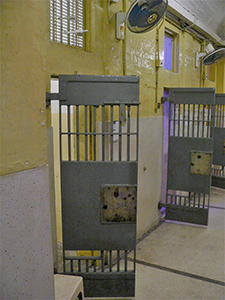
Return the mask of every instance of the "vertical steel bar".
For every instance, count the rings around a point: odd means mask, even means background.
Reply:
[[[202,206],[204,209],[205,205],[205,194],[203,194],[203,204]]]
[[[205,129],[204,131],[205,127],[205,104],[203,104],[203,108],[202,123],[202,138],[204,138],[204,137]]]
[[[67,124],[68,128],[68,160],[71,161],[71,107],[69,104],[67,107],[67,114],[68,126]]]
[[[71,258],[70,263],[70,268],[72,274],[73,272],[73,260]]]
[[[96,106],[94,106],[93,109],[93,134],[94,142],[93,140],[94,154],[94,161],[96,161],[96,147],[97,149],[96,140]]]
[[[187,122],[188,122],[187,126],[188,124],[187,129],[187,137],[191,136],[190,135],[190,131],[189,133],[190,129],[190,104],[188,104],[188,119]]]
[[[191,206],[191,192],[189,192],[189,201],[188,206]]]
[[[89,262],[90,261],[86,260],[86,272],[89,272]]]
[[[117,250],[117,272],[121,271],[120,270],[120,250]]]
[[[121,121],[119,116],[119,161],[123,160],[122,159],[122,134],[121,136],[122,130],[122,121]],[[119,104],[119,115],[120,117],[121,115],[121,107]]]
[[[224,129],[225,125],[224,127],[225,117],[225,105],[221,106],[223,107],[222,122],[222,126]]]
[[[88,108],[86,104],[85,106],[85,161],[88,161],[88,134],[87,136],[88,128]]]
[[[138,161],[138,157],[139,145],[139,105],[137,105],[137,125],[136,140],[136,161]]]
[[[210,111],[211,109],[209,104],[208,106],[207,121],[208,121],[207,124],[207,138],[209,138],[209,131],[211,122],[210,121],[210,115],[211,117]]]
[[[128,252],[129,251],[125,250],[124,265],[125,263],[124,268],[125,272],[127,272],[127,266],[128,256]]]
[[[104,272],[104,250],[101,250],[101,260],[102,268],[102,272]]]
[[[81,272],[81,262],[79,258],[78,263],[78,272]]]
[[[178,105],[174,103],[173,114],[174,115],[170,117],[174,117],[172,118],[173,122],[173,136],[175,136],[176,128],[176,105]]]
[[[127,161],[130,161],[130,105],[128,105],[127,108]]]
[[[217,123],[218,113],[218,105],[215,105],[215,113],[214,122],[214,126],[217,127]]]
[[[186,106],[187,105],[183,104],[183,131],[182,135],[184,138],[185,134],[185,118],[186,110]]]
[[[201,193],[199,193],[198,200],[198,207],[200,207],[201,195]]]
[[[179,196],[179,205],[181,205],[181,196]]]
[[[113,160],[113,146],[114,148],[113,141],[113,116],[114,118],[113,113],[113,107],[114,109],[113,105],[110,106],[111,110],[111,116],[110,131],[111,135],[110,136],[110,144],[111,148],[110,153],[110,158],[112,162]]]
[[[192,137],[195,137],[195,104],[193,104],[193,112],[192,125],[193,123],[192,132]]]
[[[211,105],[211,128],[210,137],[214,138],[214,134],[215,120],[215,105]]]
[[[94,271],[95,273],[97,269],[96,268],[96,260],[94,260]]]
[[[102,105],[102,161],[105,161],[105,107],[106,106]]]
[[[79,144],[80,144],[79,139],[79,133],[80,135],[79,130],[79,105],[76,105],[76,132],[77,146],[76,144],[77,148],[77,161],[81,160],[80,159],[80,157]]]
[[[207,194],[207,206],[209,209],[210,201],[210,194]]]
[[[170,204],[173,204],[173,197],[172,192],[171,190],[170,199]]]
[[[198,108],[197,123],[197,137],[199,137],[200,122],[200,106],[198,103],[197,108]]]
[[[112,272],[112,250],[110,250],[109,253],[109,271]]]
[[[94,157],[93,150],[93,106],[91,105],[89,105],[89,110],[88,108],[89,115],[89,119],[88,117],[89,122],[88,131],[89,129],[88,133],[89,149],[89,160],[94,160],[93,155]]]
[[[180,115],[181,111],[180,113],[180,108],[181,104],[177,104],[178,106],[178,135],[177,135],[179,138],[180,134],[180,127],[181,123],[180,125],[181,120]]]

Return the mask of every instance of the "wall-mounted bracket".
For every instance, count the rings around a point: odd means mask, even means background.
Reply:
[[[116,12],[116,38],[119,40],[124,40],[125,36],[124,34],[125,28],[126,13],[122,12],[118,12],[117,14]]]
[[[201,52],[200,53],[196,53],[196,62],[195,66],[196,68],[199,67],[199,62],[200,58],[204,57],[206,54],[207,53]]]

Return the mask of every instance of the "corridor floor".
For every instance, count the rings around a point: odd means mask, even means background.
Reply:
[[[177,299],[184,300],[194,299],[199,300],[225,300],[225,191],[221,189],[212,188],[211,193],[211,201],[209,215],[209,223],[207,227],[173,222],[164,222],[141,241],[137,246],[136,296],[132,300],[150,300],[155,299],[160,300],[164,299],[169,300]]]

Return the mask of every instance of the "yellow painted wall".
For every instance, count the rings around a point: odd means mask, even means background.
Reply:
[[[115,16],[112,18],[115,12],[128,9],[130,5],[130,1],[126,0],[120,0],[118,3],[110,5],[110,10],[108,14],[108,8],[107,1],[94,0],[86,1],[88,20],[86,28],[90,31],[84,35],[87,42],[86,51],[72,47],[52,42],[47,37],[47,67],[46,71],[48,91],[49,90],[50,74],[73,74],[78,71],[78,74],[107,75],[136,75],[140,76],[140,98],[141,104],[140,117],[162,115],[162,110],[155,112],[154,100],[160,101],[164,87],[184,87],[217,86],[216,82],[212,82],[208,80],[202,80],[200,75],[201,71],[201,67],[195,68],[195,53],[200,52],[201,46],[200,42],[187,33],[168,22],[164,21],[159,30],[159,53],[160,59],[163,63],[164,49],[164,31],[165,27],[173,31],[178,35],[179,45],[179,73],[169,71],[160,66],[158,69],[158,80],[157,97],[156,94],[156,69],[155,65],[156,45],[156,29],[143,34],[135,34],[126,29],[125,35],[126,35],[125,41],[118,41],[115,37]]]
[[[40,166],[46,164],[46,147],[45,108],[45,90],[49,91],[50,75],[63,73],[70,74],[76,72],[83,74],[136,75],[140,76],[140,85],[141,117],[161,115],[162,111],[154,112],[155,92],[155,71],[156,29],[144,34],[136,35],[126,30],[126,42],[115,40],[115,17],[110,24],[108,13],[107,1],[97,0],[87,0],[87,27],[89,31],[86,35],[87,43],[87,51],[50,42],[49,37],[49,1],[42,0],[32,1],[18,1],[1,1],[1,40],[2,44],[1,63],[2,86],[1,159],[2,174],[7,174]],[[200,68],[194,68],[195,52],[200,49],[200,44],[187,33],[180,32],[180,70],[178,74],[159,68],[159,77],[157,98],[159,102],[164,87],[177,86],[200,86]],[[215,86],[218,92],[224,92],[224,58],[222,62],[217,63],[215,83],[205,79],[204,86]],[[127,10],[130,5],[130,1],[122,0],[110,6],[110,18],[116,11]],[[179,32],[174,26],[165,21],[160,30],[159,42],[160,56],[163,56],[163,42],[164,26],[168,27],[175,31]]]
[[[217,63],[217,68],[216,72],[217,70],[216,77],[216,84],[217,82],[216,91],[218,93],[225,93],[225,58],[222,59],[222,60]]]
[[[44,165],[47,163],[47,152],[45,104],[46,80],[45,82],[46,66],[46,1],[41,0],[13,1],[2,1],[1,2],[1,83],[2,90],[1,101],[1,174],[7,174]]]

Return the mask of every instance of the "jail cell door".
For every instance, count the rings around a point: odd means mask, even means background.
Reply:
[[[215,120],[214,137],[213,158],[213,167],[212,182],[212,186],[213,186],[225,189],[225,94],[216,94],[215,101]]]
[[[135,256],[136,234],[137,179],[139,110],[139,78],[134,76],[100,76],[78,75],[59,75],[59,94],[51,96],[60,100],[60,111],[59,115],[60,133],[61,192],[62,198],[63,248],[64,273],[82,276],[84,280],[84,289],[85,297],[133,297],[135,290]],[[128,255],[132,250],[134,263],[128,262]]]
[[[162,99],[169,101],[168,119],[167,127],[168,137],[168,157],[166,194],[164,198],[161,202],[161,207],[165,207],[165,219],[171,220],[206,225],[208,224],[208,215],[210,195],[212,157],[213,145],[213,127],[214,105],[215,92],[213,88],[171,88],[169,91],[169,98]]]

